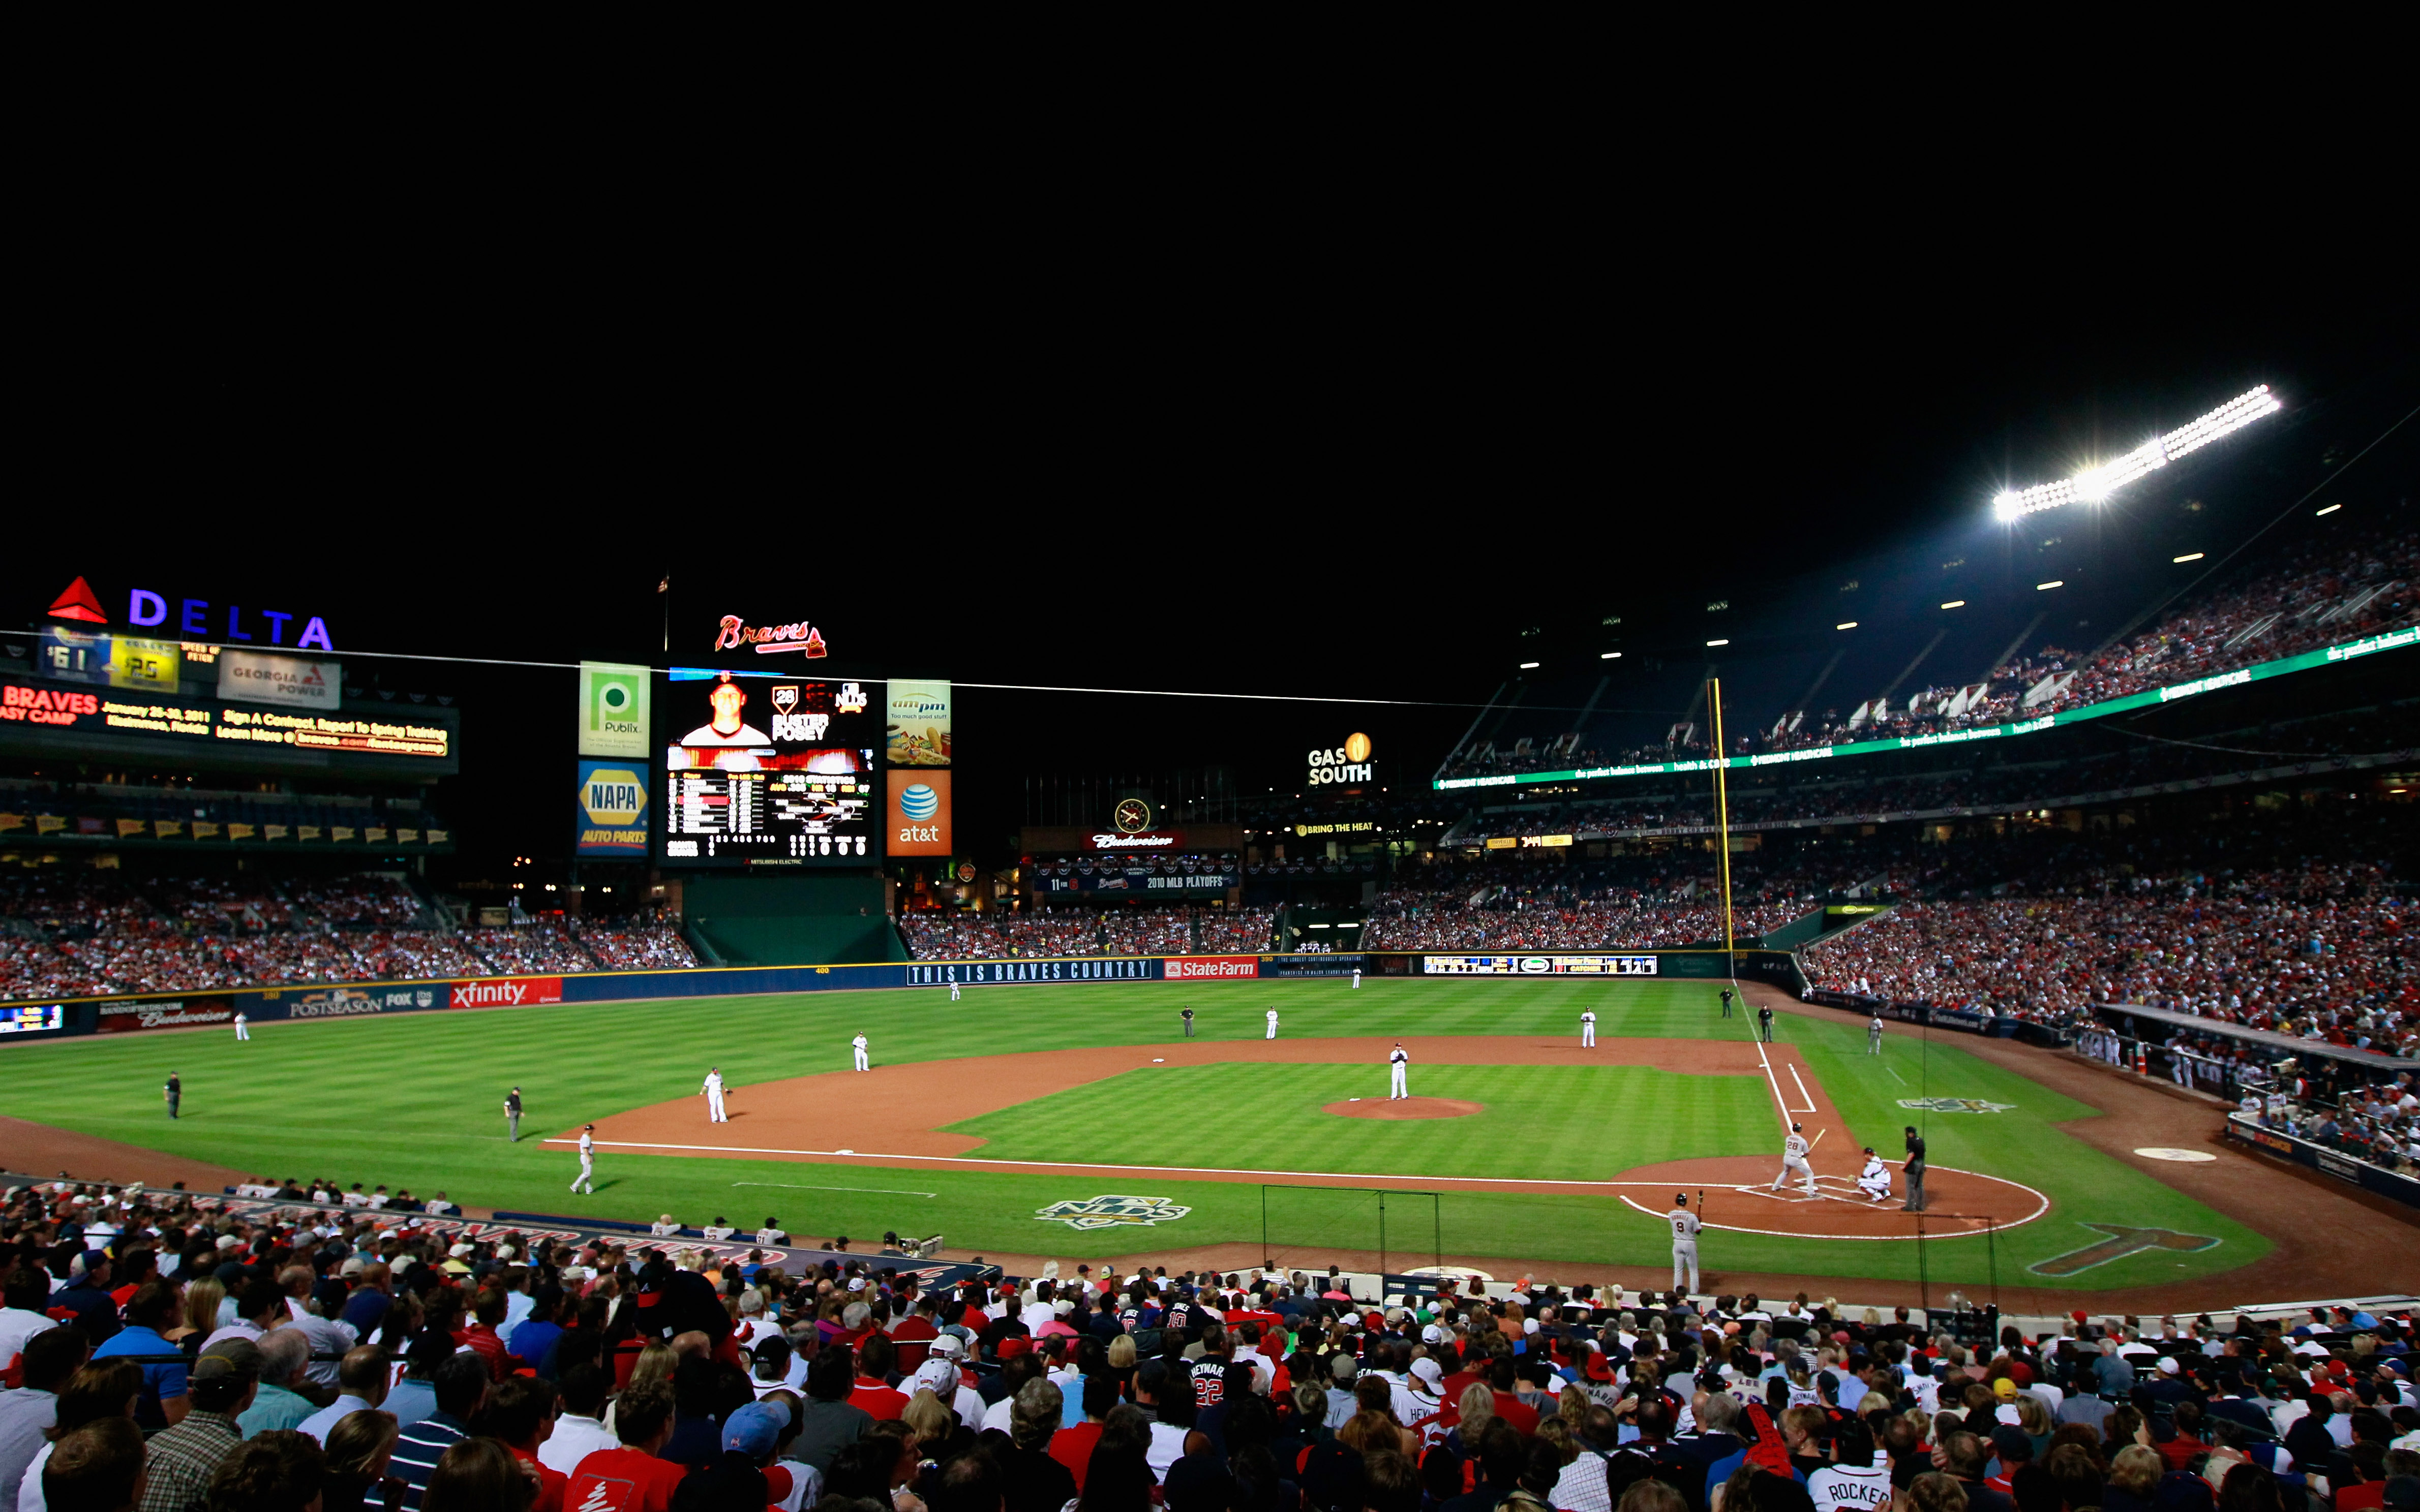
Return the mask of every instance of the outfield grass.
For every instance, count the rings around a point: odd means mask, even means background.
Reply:
[[[249,1044],[224,1031],[89,1037],[0,1049],[0,1112],[262,1174],[443,1189],[467,1205],[628,1219],[780,1216],[795,1233],[947,1232],[954,1246],[1096,1257],[1260,1237],[1263,1194],[1250,1184],[859,1166],[601,1152],[595,1196],[568,1196],[573,1157],[535,1139],[611,1113],[694,1094],[706,1065],[718,1062],[736,1087],[849,1067],[848,1039],[862,1030],[884,1065],[1180,1038],[1179,1007],[1197,1009],[1197,1040],[1258,1040],[1264,1007],[1280,1007],[1286,1036],[1575,1035],[1582,1008],[1599,1012],[1601,1036],[1748,1037],[1747,1016],[1721,1019],[1714,983],[1369,979],[1358,992],[1339,981],[1036,984],[972,989],[955,1005],[943,988],[539,1008],[255,1026]],[[984,1155],[1160,1165],[1471,1174],[1478,1161],[1510,1178],[1570,1170],[1595,1177],[1655,1159],[1764,1151],[1773,1139],[1755,1081],[1678,1077],[1639,1068],[1455,1067],[1450,1088],[1424,1063],[1414,1090],[1489,1103],[1475,1119],[1394,1123],[1327,1118],[1320,1103],[1371,1092],[1367,1067],[1202,1067],[1132,1073],[963,1124],[996,1143]],[[2213,1274],[2257,1259],[2269,1242],[2058,1129],[2095,1111],[1958,1049],[1955,1037],[1892,1036],[1875,1058],[1856,1021],[1782,1016],[1776,1023],[1861,1134],[1880,1144],[1904,1121],[1926,1129],[1933,1163],[2024,1181],[2053,1197],[2054,1213],[1997,1239],[1931,1243],[1925,1262],[1934,1283],[2017,1282],[2095,1290]],[[1447,1252],[1539,1260],[1659,1266],[1668,1256],[1661,1225],[1609,1197],[1452,1193],[1439,1213]],[[1901,1280],[1917,1274],[1913,1244],[1714,1234],[1705,1246],[1709,1268]],[[2170,1227],[2222,1241],[2198,1254],[2141,1254],[2061,1282],[2024,1273],[2025,1265],[2095,1242],[2088,1221]],[[1162,1196],[1193,1210],[1173,1224],[1079,1233],[1032,1217],[1039,1206],[1114,1191]],[[1307,1242],[1374,1248],[1375,1213],[1346,1195],[1287,1210]],[[2013,1106],[1991,1115],[1910,1114],[1897,1100],[1920,1095],[1978,1097]],[[505,1143],[499,1103],[517,1082],[529,1106],[521,1143]],[[845,1105],[794,1142],[825,1149],[849,1144]],[[184,1118],[166,1120],[158,1087],[172,1069],[184,1078]]]

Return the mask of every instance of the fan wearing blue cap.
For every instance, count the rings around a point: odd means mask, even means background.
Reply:
[[[774,1465],[774,1458],[792,1424],[788,1409],[776,1403],[757,1401],[735,1410],[723,1424],[721,1438],[722,1458],[708,1473],[717,1476],[717,1488],[744,1486],[752,1475],[768,1505],[787,1504],[796,1476],[808,1481],[799,1504],[812,1504],[820,1499],[821,1478],[813,1468],[794,1461]]]

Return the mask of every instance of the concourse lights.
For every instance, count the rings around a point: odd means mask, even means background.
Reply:
[[[2038,591],[2044,591],[2063,587],[2063,579],[2055,579],[2036,585]]]
[[[1845,630],[1857,627],[1858,622],[1844,622],[1836,625],[1836,630]]]
[[[2173,563],[2183,563],[2204,559],[2205,553],[2199,551],[2177,556],[2171,559]]]
[[[2343,507],[2340,503],[2324,506],[2314,513],[2317,517],[2322,517],[2335,512]]]
[[[1533,661],[1519,664],[1520,670],[1533,670],[1539,667],[1540,663]]]
[[[1964,607],[1967,601],[1962,600],[1953,600],[1943,603],[1940,607],[1944,609],[1947,609]]]
[[[1708,640],[1705,643],[1707,647],[1714,647],[1726,646],[1730,642],[1728,639]]]
[[[1600,654],[1600,659],[1619,659],[1622,654],[1618,651]]]
[[[2115,460],[2084,470],[2069,479],[2019,490],[2006,490],[1993,497],[1994,517],[2005,523],[2033,513],[2079,501],[2101,502],[2120,487],[2258,419],[2281,410],[2282,405],[2264,383],[2181,427],[2154,438]]]

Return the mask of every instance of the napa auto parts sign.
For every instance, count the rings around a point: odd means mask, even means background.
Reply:
[[[561,977],[485,979],[453,982],[447,1006],[451,1009],[517,1007],[563,1002],[563,985]]]
[[[1222,956],[1218,957],[1171,957],[1166,959],[1164,980],[1230,980],[1258,978],[1259,959],[1255,956]]]

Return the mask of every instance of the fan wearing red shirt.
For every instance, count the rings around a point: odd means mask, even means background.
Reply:
[[[683,1466],[658,1458],[658,1452],[670,1441],[674,1427],[674,1400],[669,1383],[653,1382],[624,1391],[615,1401],[614,1412],[619,1447],[596,1451],[582,1459],[564,1489],[564,1504],[580,1512],[669,1512],[672,1496],[687,1471]]]
[[[1514,1390],[1515,1373],[1512,1360],[1507,1356],[1492,1359],[1488,1371],[1488,1381],[1494,1394],[1494,1412],[1517,1430],[1525,1441],[1535,1437],[1540,1418],[1538,1411],[1520,1401]]]
[[[570,1477],[539,1462],[536,1450],[551,1433],[556,1412],[556,1387],[533,1376],[514,1375],[492,1386],[481,1414],[483,1430],[503,1442],[515,1458],[536,1472],[541,1489],[526,1512],[562,1512],[564,1492]]]
[[[1052,1437],[1047,1449],[1050,1457],[1070,1470],[1079,1493],[1083,1489],[1089,1463],[1103,1431],[1106,1415],[1119,1404],[1119,1386],[1115,1377],[1105,1375],[1085,1376],[1082,1392],[1083,1421],[1073,1427],[1058,1430]]]
[[[889,1336],[876,1333],[868,1335],[860,1345],[857,1353],[857,1376],[848,1401],[878,1421],[901,1419],[909,1397],[887,1384],[896,1360],[896,1350]]]
[[[491,1382],[501,1382],[523,1363],[510,1354],[496,1330],[508,1313],[507,1300],[503,1292],[491,1289],[479,1292],[473,1305],[473,1323],[466,1331],[459,1342],[481,1356],[488,1366]]]

